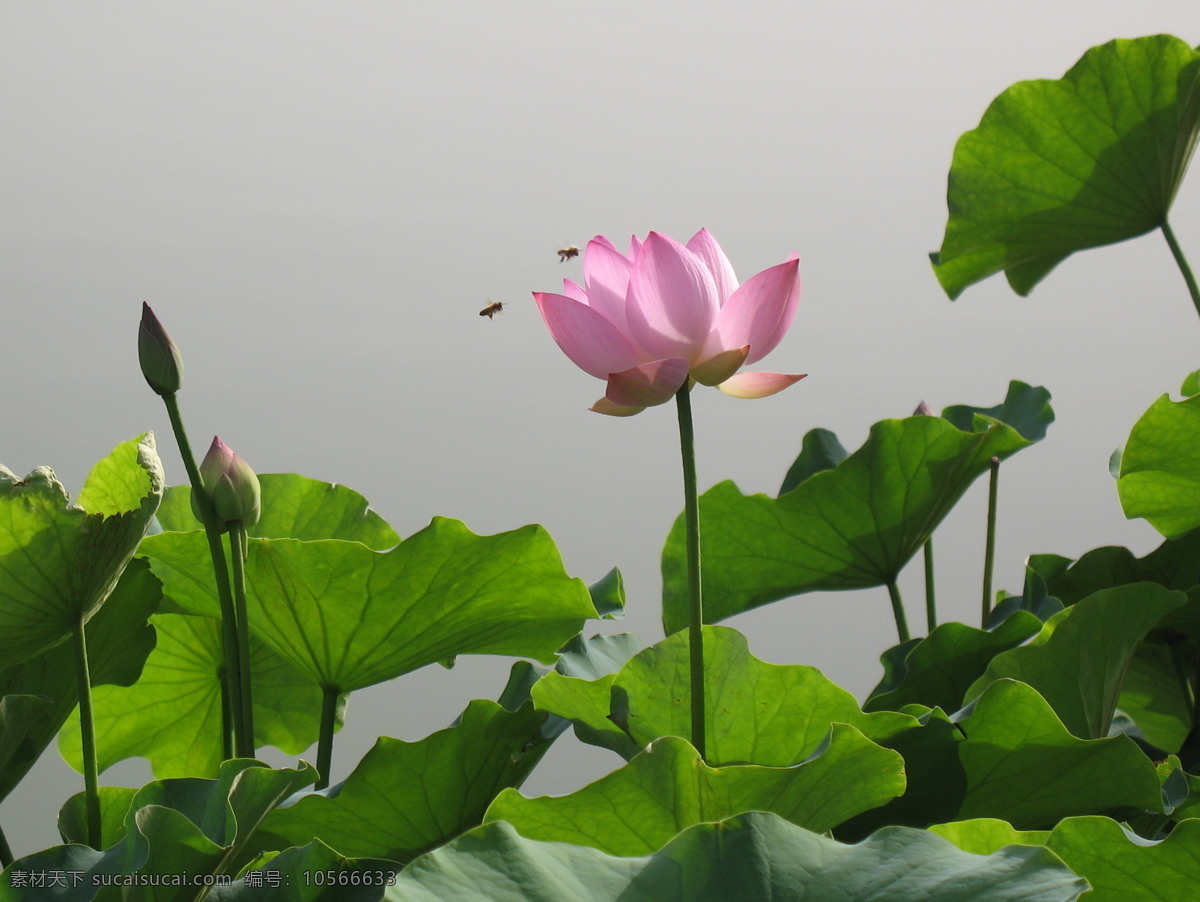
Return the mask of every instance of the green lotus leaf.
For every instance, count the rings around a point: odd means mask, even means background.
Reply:
[[[941,417],[916,416],[875,423],[865,444],[834,468],[818,471],[776,500],[763,495],[744,496],[732,482],[722,482],[700,497],[702,571],[705,622],[713,623],[775,600],[815,590],[867,588],[891,583],[973,481],[988,469],[991,457],[1005,458],[1030,444],[1015,428],[995,422],[982,432],[963,432]],[[685,522],[681,515],[670,533],[661,559],[664,584],[663,621],[667,634],[686,626]]]
[[[1126,735],[1085,741],[1072,736],[1047,702],[1030,686],[1003,678],[991,684],[976,701],[969,717],[959,723],[967,736],[958,748],[969,786],[957,819],[984,817],[1004,819],[1022,830],[1046,828],[1069,815],[1100,813],[1127,805],[1152,811],[1161,810],[1161,795],[1154,765]]]
[[[1050,404],[1050,392],[1042,387],[1034,387],[1015,379],[1010,384],[1004,401],[999,405],[987,408],[956,405],[943,409],[941,416],[963,431],[974,432],[985,430],[991,421],[1001,422],[1010,426],[1031,443],[1044,439],[1049,426],[1056,419]]]
[[[62,898],[92,898],[96,888],[115,875],[185,875],[192,880],[235,874],[252,859],[251,840],[269,811],[316,778],[316,771],[307,765],[295,770],[272,770],[255,761],[234,759],[223,763],[218,778],[210,780],[190,778],[153,782],[130,796],[108,794],[109,800],[128,805],[122,839],[101,852],[82,845],[58,846],[17,860],[7,869],[0,890],[0,901],[49,899],[45,887],[13,886],[13,872],[78,871],[80,886],[71,888],[72,875]],[[203,881],[190,885],[157,888],[133,897],[157,901],[194,899]],[[102,890],[97,898],[124,898],[119,886]]]
[[[1186,820],[1176,825],[1171,834],[1161,841],[1150,841],[1131,833],[1119,823],[1107,817],[1087,816],[1065,818],[1052,831],[1020,832],[999,821],[975,820],[936,826],[930,831],[947,838],[966,851],[983,855],[1010,843],[1045,846],[1093,887],[1087,898],[1102,902],[1133,900],[1168,902],[1190,898],[1200,877],[1200,820]]]
[[[1117,487],[1124,513],[1128,518],[1142,517],[1167,538],[1176,538],[1200,526],[1200,462],[1194,452],[1200,437],[1200,394],[1177,402],[1163,394],[1135,424],[1123,452]]]
[[[1167,615],[1184,604],[1184,596],[1153,583],[1138,583],[1097,592],[1051,618],[1028,645],[1008,650],[992,658],[985,672],[967,692],[967,700],[978,696],[991,682],[1008,677],[1033,687],[1048,702],[1068,729],[1078,738],[1097,739],[1107,736],[1131,659],[1145,635]]]
[[[1055,555],[1034,555],[1029,561],[1043,573],[1049,591],[1066,604],[1073,604],[1097,591],[1138,582],[1154,582],[1172,590],[1187,591],[1200,584],[1200,530],[1193,530],[1176,539],[1164,541],[1159,547],[1139,559],[1125,547],[1107,546],[1091,550],[1075,561]]]
[[[501,789],[520,785],[554,740],[547,732],[547,713],[535,711],[530,701],[510,709],[489,700],[473,700],[455,725],[413,743],[381,736],[347,779],[326,791],[308,794],[269,814],[263,830],[280,840],[272,848],[303,845],[316,838],[349,857],[385,858],[403,863],[479,824],[489,804]]]
[[[1143,642],[1130,660],[1117,707],[1136,723],[1148,743],[1166,752],[1176,752],[1181,750],[1192,728],[1194,705],[1191,687],[1186,679],[1180,680],[1181,672],[1187,673],[1186,654],[1170,644]]]
[[[613,568],[600,580],[589,587],[589,592],[594,606],[600,618],[610,620],[623,618],[625,611],[625,605],[626,601],[622,576],[618,568]]]
[[[1012,847],[986,857],[968,854],[929,832],[900,827],[884,829],[863,843],[849,846],[817,835],[767,812],[754,812],[689,828],[653,855],[619,859],[585,846],[525,839],[506,822],[487,824],[422,857],[401,872],[386,897],[391,902],[443,902],[450,899],[486,899],[496,902],[719,902],[744,899],[798,902],[817,900],[919,899],[928,902],[1065,902],[1076,899],[1088,886],[1045,849]]]
[[[65,642],[0,673],[0,718],[0,800],[9,794],[31,768],[65,723],[78,730],[78,720],[70,717],[77,704],[76,668],[71,644]],[[129,686],[138,680],[144,663],[155,645],[155,632],[147,621],[161,600],[160,584],[144,561],[133,559],[125,569],[107,603],[89,620],[85,634],[94,696],[115,686]]]
[[[372,859],[348,859],[319,841],[315,840],[302,847],[288,849],[276,855],[265,856],[238,879],[227,885],[215,887],[208,898],[214,902],[376,902],[384,897],[384,889],[394,881],[397,867],[394,863]]]
[[[819,428],[811,430],[803,436],[801,451],[787,473],[779,491],[780,496],[785,494],[817,473],[834,468],[844,461],[849,455],[835,434],[828,430]]]
[[[22,480],[0,465],[0,658],[10,668],[67,639],[77,621],[91,618],[111,593],[155,513],[163,492],[163,473],[151,432],[122,444],[93,467],[76,504],[70,504],[66,491],[49,468],[39,467]]]
[[[887,682],[874,690],[863,706],[866,711],[897,710],[907,704],[918,704],[954,711],[962,707],[967,690],[975,680],[982,675],[994,656],[1020,645],[1040,630],[1042,621],[1028,611],[1018,611],[992,631],[979,630],[960,623],[942,623],[926,639],[913,641]]]
[[[1089,50],[1062,79],[1017,82],[990,104],[977,128],[961,136],[954,150],[947,195],[949,217],[941,250],[933,257],[936,276],[949,297],[957,298],[966,287],[1002,270],[1014,291],[1024,296],[1064,258],[1077,251],[1131,238],[1163,225],[1191,157],[1200,127],[1200,55],[1179,38],[1161,35],[1130,40],[1116,40]]]
[[[364,497],[345,486],[323,482],[291,473],[278,474],[259,474],[262,508],[260,519],[246,530],[251,537],[307,539],[340,539],[360,542],[376,550],[385,550],[399,543],[400,537],[370,506]],[[189,532],[203,528],[191,508],[191,489],[187,486],[174,486],[166,491],[157,516],[163,530]]]
[[[492,536],[476,536],[458,521],[435,518],[430,525],[387,552],[377,552],[358,542],[336,540],[250,539],[246,573],[250,632],[308,676],[314,684],[347,692],[396,677],[426,665],[467,653],[527,656],[547,663],[554,660],[557,649],[580,630],[584,619],[597,616],[583,582],[566,576],[555,543],[541,527],[531,526]],[[219,609],[211,583],[207,546],[202,533],[165,533],[145,539],[140,547],[176,604],[192,613],[215,617]]]
[[[825,832],[853,816],[888,801],[904,792],[903,760],[897,753],[877,746],[852,727],[836,723],[824,743],[807,761],[784,769],[751,765],[714,768],[707,766],[688,742],[672,735],[658,740],[621,768],[571,795],[528,799],[512,788],[500,793],[485,814],[484,821],[508,821],[524,836],[545,841],[563,841],[589,845],[613,855],[628,856],[650,854],[688,826],[748,811],[769,811],[816,832]]]
[[[173,614],[156,614],[152,619],[159,641],[147,660],[140,680],[128,687],[106,686],[95,688],[93,696],[99,770],[130,757],[148,758],[158,779],[190,776],[209,777],[217,775],[223,756],[220,669],[224,666],[219,623],[212,618]],[[299,754],[318,740],[322,692],[310,679],[251,636],[251,663],[256,747],[272,745],[289,754]],[[78,721],[66,722],[59,736],[59,750],[71,766],[83,771]],[[340,725],[346,703],[341,699],[335,720]]]

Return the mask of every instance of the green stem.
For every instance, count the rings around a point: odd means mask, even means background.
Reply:
[[[13,862],[14,857],[2,828],[0,828],[0,869],[5,868]]]
[[[888,590],[900,643],[907,642],[910,638],[905,611],[898,586],[893,579],[886,584]]]
[[[97,850],[102,850],[102,826],[100,801],[98,791],[98,772],[94,720],[84,621],[81,613],[76,617],[72,632],[79,706],[88,844]]]
[[[686,550],[688,585],[688,612],[690,691],[692,744],[703,760],[706,756],[704,664],[703,653],[703,609],[701,575],[699,511],[694,446],[694,434],[690,401],[690,379],[676,392],[684,486],[686,534]]]
[[[981,628],[987,629],[987,623],[991,610],[994,559],[998,485],[998,477],[1000,462],[999,457],[992,457],[989,462],[989,492],[983,585],[981,608]]]
[[[315,788],[319,790],[328,787],[330,780],[332,757],[332,749],[337,705],[340,692],[336,687],[326,686],[323,689],[323,699],[319,730],[317,761],[317,767],[319,775]]]
[[[927,633],[931,634],[937,626],[934,575],[934,568],[932,536],[924,543],[924,566],[926,605]]]
[[[222,720],[233,728],[232,748],[241,749],[243,742],[240,736],[243,722],[241,689],[238,678],[239,671],[237,654],[238,642],[235,612],[228,570],[219,530],[209,497],[203,485],[180,414],[176,394],[162,395],[193,494],[197,501],[208,542],[221,613],[222,644],[224,661],[222,698],[232,708]]]
[[[1164,218],[1161,228],[1177,264],[1185,280],[1195,307],[1200,314],[1200,287],[1198,287],[1197,281],[1170,226]]]
[[[253,712],[249,642],[250,633],[245,588],[245,561],[247,546],[246,528],[239,522],[230,524],[228,536],[233,567],[233,585],[236,628],[238,674],[236,683],[241,689],[240,706],[242,718],[240,726],[240,744],[237,749],[237,756],[252,759],[256,753]]]

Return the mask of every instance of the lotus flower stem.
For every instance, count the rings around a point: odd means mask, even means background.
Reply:
[[[1198,287],[1196,279],[1168,222],[1164,219],[1161,225],[1161,229],[1187,285],[1194,305],[1198,313],[1200,313],[1200,287]]]
[[[13,862],[14,858],[12,852],[2,828],[0,828],[0,869],[5,868]]]
[[[694,446],[694,433],[690,400],[690,379],[676,393],[684,483],[688,593],[689,664],[690,674],[691,740],[702,760],[706,757],[705,716],[705,694],[703,648],[703,608],[701,579],[700,524]]]
[[[1000,458],[992,457],[989,462],[990,471],[984,570],[981,609],[981,629],[987,629],[987,622],[991,612],[991,607],[994,561],[996,517]]]
[[[320,775],[314,788],[323,789],[329,786],[332,761],[332,749],[338,699],[340,694],[338,687],[324,686],[322,708],[319,729],[317,760],[317,769]]]
[[[76,679],[79,702],[79,709],[88,844],[97,850],[102,850],[102,826],[100,802],[98,791],[98,772],[94,720],[84,621],[81,613],[76,617],[72,634],[76,667]]]
[[[238,645],[235,612],[228,570],[220,535],[210,501],[201,479],[180,414],[176,394],[170,393],[162,395],[194,497],[197,501],[208,542],[220,606],[224,665],[221,677],[223,685],[221,696],[229,705],[231,710],[222,718],[222,722],[231,726],[233,731],[232,747],[236,750],[241,748],[240,732],[242,728],[241,693],[238,677],[239,672],[237,652]],[[228,741],[222,743],[228,747]]]
[[[904,607],[898,585],[894,579],[888,582],[887,586],[895,620],[900,643],[907,642],[910,638]]]
[[[236,630],[238,674],[236,683],[240,688],[240,700],[241,720],[239,733],[241,741],[236,750],[238,757],[253,758],[256,752],[254,733],[249,640],[250,635],[245,587],[245,563],[247,551],[247,536],[245,528],[239,521],[230,525],[228,534],[233,570],[233,586]]]
[[[924,544],[924,567],[927,625],[927,632],[931,634],[937,625],[934,574],[934,566],[932,536]]]

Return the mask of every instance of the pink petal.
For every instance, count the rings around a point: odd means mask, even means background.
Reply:
[[[653,358],[685,357],[692,361],[698,358],[719,309],[716,283],[706,264],[685,247],[667,236],[651,231],[632,266],[626,305],[630,337]]]
[[[583,268],[588,306],[600,313],[620,330],[628,335],[625,311],[626,296],[629,283],[631,260],[622,254],[606,239],[597,238],[589,242],[584,255]]]
[[[541,314],[553,338],[566,355],[580,368],[597,378],[606,379],[610,373],[626,370],[644,359],[621,332],[598,312],[570,297],[548,293],[533,293]]]
[[[621,417],[633,416],[645,409],[645,407],[637,406],[628,406],[616,404],[610,401],[605,397],[601,397],[590,409],[591,411],[607,415]]]
[[[726,381],[742,366],[749,351],[749,346],[738,349],[732,349],[720,353],[710,358],[698,366],[692,367],[690,375],[698,383],[709,386],[714,386]]]
[[[688,379],[689,362],[683,358],[669,358],[636,366],[621,372],[614,372],[609,376],[606,397],[612,403],[623,406],[653,406],[668,401]]]
[[[697,255],[706,264],[713,276],[717,287],[719,305],[723,306],[738,287],[738,281],[732,265],[720,246],[706,229],[702,229],[687,242],[687,248]]]
[[[576,283],[568,278],[564,278],[563,283],[563,295],[583,304],[587,306],[588,300],[586,292]]]
[[[736,290],[721,310],[705,349],[705,353],[749,345],[751,350],[745,363],[751,364],[761,359],[778,345],[790,326],[795,314],[800,295],[799,261],[793,258],[784,263],[770,268],[754,276]]]
[[[717,386],[723,392],[734,397],[747,399],[762,398],[779,392],[806,377],[807,374],[791,375],[761,372],[747,372],[736,375]]]

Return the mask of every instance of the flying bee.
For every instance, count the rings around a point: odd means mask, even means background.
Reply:
[[[486,316],[489,320],[502,311],[504,306],[502,302],[492,302],[478,313],[481,316]]]
[[[560,263],[578,256],[580,252],[578,248],[574,246],[569,246],[556,251],[560,259]]]

